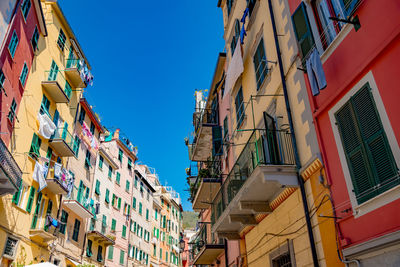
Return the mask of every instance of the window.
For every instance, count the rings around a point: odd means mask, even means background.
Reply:
[[[234,34],[232,38],[231,45],[231,55],[233,56],[235,49],[239,39],[240,39],[240,24],[238,19],[235,20]]]
[[[5,79],[5,76],[2,70],[0,68],[0,87],[3,88]]]
[[[95,132],[95,124],[91,121],[90,127],[90,131],[92,134],[93,136]]]
[[[37,158],[40,157],[40,150],[41,142],[42,142],[40,138],[34,132],[31,146],[29,151],[29,155],[33,158]]]
[[[148,222],[149,218],[149,209],[146,209],[146,219]]]
[[[139,214],[142,215],[142,204],[143,203],[139,202]]]
[[[113,260],[113,255],[114,247],[113,246],[109,246],[108,249],[108,260]]]
[[[74,227],[73,231],[72,240],[76,241],[77,243],[78,241],[80,226],[81,222],[77,219],[75,219]]]
[[[118,202],[117,207],[119,210],[121,207],[121,198],[118,198]]]
[[[111,229],[112,231],[116,231],[116,220],[114,219],[112,219]]]
[[[31,212],[32,204],[33,206],[33,201],[35,193],[35,189],[32,185],[30,191],[30,192],[26,208],[26,211],[30,213]]]
[[[45,113],[50,116],[49,114],[50,102],[46,96],[44,95],[43,94],[40,110],[40,114],[44,114]]]
[[[227,116],[226,116],[223,123],[223,137],[225,141],[228,141],[229,139],[228,133],[229,133],[228,123],[228,119]]]
[[[118,160],[122,163],[123,156],[123,152],[120,148],[119,151],[118,156]]]
[[[231,12],[234,0],[227,0],[227,14],[229,18]]]
[[[20,81],[23,87],[25,86],[26,81],[29,69],[28,71],[28,67],[26,63],[24,63],[24,65],[22,69],[21,74],[19,78]]]
[[[79,121],[82,125],[85,119],[86,112],[84,108],[82,106],[81,108],[78,121]]]
[[[124,257],[125,252],[122,250],[120,250],[120,262],[119,260],[120,265],[123,265],[124,263],[124,259],[125,255]]]
[[[96,180],[95,193],[95,194],[100,195],[100,181],[98,180]]]
[[[8,118],[11,123],[15,122],[14,121],[15,115],[16,117],[16,112],[17,104],[15,100],[15,98],[13,98],[9,113],[8,114]]]
[[[161,261],[162,259],[162,248],[160,248],[159,255]]]
[[[68,81],[67,82],[66,80],[65,87],[64,91],[68,99],[71,97],[72,91],[71,85],[70,85]]]
[[[130,158],[128,158],[128,162],[127,166],[130,171],[132,167],[132,159]]]
[[[99,168],[102,169],[104,160],[104,159],[100,154],[99,159]]]
[[[268,64],[267,64],[265,52],[263,39],[261,39],[259,44],[254,55],[253,60],[256,76],[257,91],[259,90],[268,73]]]
[[[110,192],[109,189],[106,189],[105,198],[105,202],[108,203],[109,203],[109,196]]]
[[[73,149],[76,157],[78,157],[79,150],[80,144],[81,141],[77,135],[75,135],[74,140],[74,142]]]
[[[241,87],[238,92],[235,98],[236,117],[237,123],[237,128],[241,128],[240,127],[243,121],[245,113],[244,112],[244,107],[243,96],[242,87]]]
[[[15,52],[19,41],[18,38],[16,31],[15,32],[15,29],[13,33],[8,47],[9,51],[10,54],[12,58],[14,58]]]
[[[31,42],[33,50],[34,51],[36,51],[38,45],[39,37],[39,33],[36,25],[34,32],[32,36]]]
[[[223,153],[223,148],[222,143],[223,145],[222,134],[222,127],[220,126],[215,126],[213,127],[212,128],[212,140],[213,144],[212,151],[212,155],[215,156],[222,155]]]
[[[103,248],[103,247],[99,245],[98,247],[97,260],[98,262],[102,262],[103,260],[102,252]]]
[[[399,184],[398,179],[393,180],[398,174],[398,170],[382,124],[381,119],[376,107],[369,84],[367,83],[340,108],[335,114],[339,132],[350,173],[357,201],[360,204],[388,190]]]
[[[126,180],[126,191],[129,191],[130,187],[130,181],[128,180]]]
[[[51,66],[48,78],[48,81],[56,81],[58,72],[59,72],[59,68],[57,64],[56,64],[54,60],[53,59]]]
[[[124,224],[122,227],[122,238],[126,238],[126,227]]]
[[[21,10],[25,21],[26,21],[28,13],[29,13],[31,5],[31,1],[29,0],[23,0],[23,1],[21,5]]]
[[[64,49],[66,41],[66,37],[62,29],[60,29],[60,30],[57,42],[58,45],[62,52],[63,50],[64,52]]]
[[[86,249],[86,253],[87,257],[91,257],[93,255],[92,250],[92,240],[88,239],[87,247]]]
[[[292,240],[288,240],[288,242],[273,251],[269,253],[270,262],[270,266],[275,267],[287,267],[296,266],[293,251],[293,244]]]
[[[113,170],[111,165],[109,165],[108,176],[108,178],[112,179],[110,178],[112,178],[112,174]]]
[[[301,53],[303,58],[305,58],[313,47],[314,45],[314,40],[307,13],[306,9],[306,5],[302,1],[301,3],[292,16],[292,21],[294,29],[295,34],[298,42]]]
[[[168,252],[166,250],[165,255],[165,260],[168,264]]]
[[[91,167],[90,158],[91,160],[91,155],[88,149],[86,152],[84,167],[87,169],[88,169]]]
[[[118,171],[116,174],[116,182],[119,186],[120,184],[120,174]]]
[[[132,204],[132,208],[136,210],[136,199],[137,198],[133,197]]]
[[[134,182],[135,188],[138,188],[138,178],[139,177],[135,176],[135,181]]]
[[[157,249],[156,245],[153,245],[153,257],[156,257],[156,253]]]
[[[249,17],[251,17],[253,11],[256,3],[258,1],[256,0],[246,0],[247,2],[247,6],[249,9]]]

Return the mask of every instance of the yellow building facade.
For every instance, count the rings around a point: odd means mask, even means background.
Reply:
[[[86,220],[82,220],[82,226],[78,225],[81,231],[76,231],[77,227],[64,224],[56,226],[51,224],[51,219],[57,219],[62,217],[60,206],[68,194],[68,184],[69,173],[62,170],[68,168],[70,160],[75,157],[76,143],[74,136],[74,130],[76,111],[83,89],[86,85],[79,72],[79,58],[83,65],[90,67],[68,23],[56,1],[41,1],[44,16],[48,33],[47,37],[40,36],[35,56],[18,113],[18,119],[14,128],[13,137],[18,142],[12,142],[10,149],[23,173],[22,177],[23,181],[21,188],[14,196],[8,195],[0,199],[0,211],[2,215],[0,219],[0,250],[3,250],[5,246],[13,252],[13,257],[3,257],[2,262],[4,266],[12,265],[20,266],[47,261],[63,266],[72,266],[77,265],[82,252],[81,245],[77,240],[83,241],[85,237],[84,225]],[[46,125],[50,124],[46,119],[52,121],[55,127],[50,137],[46,131]],[[38,173],[47,173],[44,177],[47,185],[39,192],[43,181]],[[56,237],[67,234],[71,235],[68,240]],[[59,246],[67,248],[64,252],[55,250]],[[68,221],[75,221],[77,215],[71,215]],[[62,259],[56,255],[60,253],[64,255]]]

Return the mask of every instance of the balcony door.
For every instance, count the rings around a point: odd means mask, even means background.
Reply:
[[[264,117],[265,129],[266,131],[264,136],[263,137],[263,143],[264,151],[265,163],[268,164],[280,164],[279,150],[277,134],[276,125],[275,119],[270,115],[266,112],[264,112]]]

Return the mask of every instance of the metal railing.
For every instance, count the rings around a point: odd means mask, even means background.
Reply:
[[[21,184],[22,178],[22,172],[15,160],[2,140],[0,138],[0,167],[4,172],[14,187],[18,190]]]
[[[91,205],[91,198],[89,197],[90,198],[85,197],[85,193],[83,189],[80,193],[78,187],[74,186],[69,198],[68,196],[64,199],[69,200],[75,200],[81,204],[84,208],[90,212],[95,215],[95,205]]]
[[[212,109],[196,109],[194,113],[193,114],[193,123],[195,130],[196,133],[201,126],[205,124],[214,125],[216,125],[218,122],[218,113],[216,110]]]
[[[76,68],[79,72],[80,68],[81,70],[80,59],[77,59],[73,58],[71,59],[67,59],[66,66],[67,70],[68,69]]]
[[[201,182],[205,179],[209,180],[210,181],[215,180],[215,182],[220,182],[222,178],[221,175],[222,171],[221,156],[217,156],[211,161],[204,162],[200,162],[197,164],[190,167],[194,167],[193,172],[197,174],[196,179],[193,184],[189,184],[190,188],[190,200],[193,201],[201,184]],[[191,175],[192,173],[192,168],[191,170]]]
[[[72,135],[68,130],[67,128],[63,127],[58,127],[55,131],[51,139],[51,140],[55,140],[60,139],[64,140],[67,145],[72,149],[76,146],[75,145],[76,142]]]
[[[202,222],[200,228],[195,237],[193,243],[192,241],[191,257],[192,261],[196,258],[198,254],[206,244],[216,244],[223,245],[224,243],[222,239],[218,239],[212,234],[211,227],[211,223],[207,222]]]
[[[261,165],[295,165],[294,149],[293,146],[290,132],[286,130],[272,131],[258,129],[253,131],[249,139],[245,145],[232,169],[223,183],[219,191],[213,201],[211,220],[213,224],[217,221],[226,208],[240,190],[243,185],[257,167]]]
[[[72,88],[63,75],[61,71],[45,71],[44,76],[45,74],[44,81],[53,81],[57,82],[68,98],[70,98],[72,92]]]

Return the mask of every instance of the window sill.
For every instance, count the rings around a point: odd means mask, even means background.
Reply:
[[[354,27],[354,26],[350,24],[345,24],[342,29],[337,35],[335,38],[329,45],[324,52],[320,56],[322,64],[324,64],[330,56],[336,49],[351,31]]]
[[[31,213],[27,211],[23,208],[19,206],[14,203],[13,202],[13,206],[20,211],[26,214],[30,214]]]
[[[386,205],[400,198],[400,185],[398,185],[373,198],[363,203],[353,207],[354,211],[354,218],[358,218],[385,205]]]

